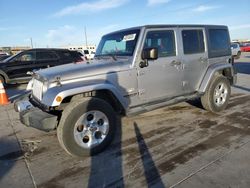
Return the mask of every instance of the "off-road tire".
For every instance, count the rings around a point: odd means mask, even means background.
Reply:
[[[103,100],[98,98],[90,97],[92,98],[84,98],[70,102],[68,106],[64,110],[58,127],[57,128],[57,136],[60,144],[64,150],[68,153],[73,156],[79,157],[88,156],[94,155],[102,151],[110,144],[114,137],[116,129],[117,123],[117,115],[113,109],[110,104]],[[78,119],[85,113],[92,110],[96,110],[100,111],[106,115],[108,119],[109,123],[109,130],[104,140],[100,144],[89,149],[84,148],[77,144],[74,138],[74,127]]]
[[[231,92],[231,89],[229,80],[225,77],[221,75],[216,75],[210,83],[205,93],[201,98],[201,101],[203,108],[211,112],[215,113],[219,112],[223,110],[227,107]],[[221,106],[216,105],[214,99],[215,92],[215,88],[222,83],[223,83],[227,89],[227,93],[225,101]]]

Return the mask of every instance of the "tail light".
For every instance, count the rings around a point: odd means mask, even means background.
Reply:
[[[82,57],[76,60],[75,61],[76,64],[80,63],[84,63],[86,60]]]

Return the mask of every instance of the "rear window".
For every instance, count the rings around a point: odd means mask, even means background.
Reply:
[[[72,59],[72,55],[71,55],[70,51],[60,51],[58,52],[60,55],[61,59]]]
[[[225,29],[209,29],[209,31],[210,47],[212,51],[224,51],[228,50],[228,49],[230,45],[229,37],[228,35],[228,31]]]
[[[183,30],[182,32],[183,46],[184,50],[184,54],[190,54],[201,53],[205,51],[204,39],[203,32],[202,30]]]
[[[81,59],[82,54],[80,52],[76,51],[70,51],[70,53],[73,59]]]

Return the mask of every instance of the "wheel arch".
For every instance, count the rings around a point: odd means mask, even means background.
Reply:
[[[48,90],[43,97],[41,103],[46,104],[44,105],[56,108],[64,108],[66,104],[72,101],[81,97],[95,97],[100,98],[110,103],[114,109],[114,110],[118,111],[122,111],[125,112],[128,107],[129,103],[128,99],[125,97],[127,93],[124,93],[110,83],[102,82],[103,83],[99,83],[87,85],[82,85],[82,83],[76,84],[78,85],[74,84],[63,85],[60,87],[56,87],[48,89]],[[57,101],[57,97],[59,97],[62,99],[59,101]]]
[[[0,76],[3,77],[3,78],[6,84],[7,82],[8,84],[9,79],[7,75],[4,71],[0,70]]]
[[[101,99],[105,101],[111,105],[115,111],[119,113],[120,114],[125,114],[126,112],[125,108],[117,98],[113,92],[107,89],[101,89],[99,90],[95,90],[82,93],[81,93],[74,95],[68,96],[63,99],[62,104],[68,103],[72,101],[79,100],[82,98],[94,97],[97,98]]]
[[[229,64],[215,64],[210,66],[207,71],[201,83],[198,91],[201,93],[205,93],[208,87],[214,76],[218,75],[222,75],[226,77],[229,81],[232,86],[236,81],[236,77],[232,65],[228,63]]]

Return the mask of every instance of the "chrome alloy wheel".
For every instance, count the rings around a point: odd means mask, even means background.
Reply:
[[[214,91],[214,101],[215,105],[217,105],[219,107],[223,105],[227,99],[228,95],[228,89],[226,85],[227,84],[225,84],[221,82],[222,83],[219,83],[216,87]]]
[[[104,141],[109,131],[109,121],[107,117],[104,113],[100,111],[95,110],[93,111],[89,111],[82,115],[77,121],[74,127],[74,138],[77,144],[82,147],[85,148],[90,149]]]

